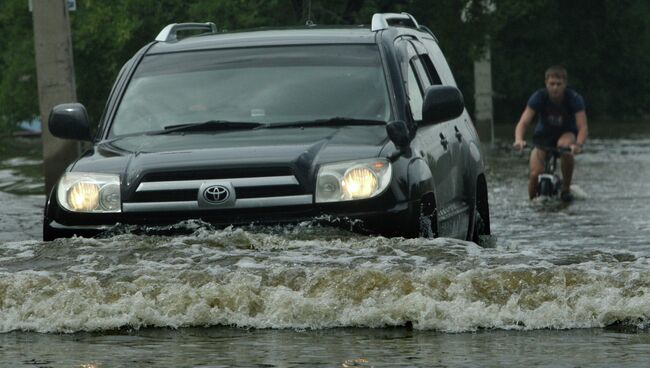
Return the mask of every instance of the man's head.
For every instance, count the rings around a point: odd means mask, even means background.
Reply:
[[[562,101],[564,97],[564,93],[567,85],[567,73],[566,69],[560,66],[552,66],[546,70],[545,75],[545,85],[549,95],[549,98],[553,101],[558,102]]]

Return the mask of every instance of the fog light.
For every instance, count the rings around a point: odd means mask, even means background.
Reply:
[[[120,186],[116,184],[108,184],[101,188],[100,193],[100,203],[103,210],[108,211],[119,211],[121,203]]]
[[[336,201],[340,200],[341,194],[340,179],[339,175],[330,172],[326,172],[321,175],[318,180],[316,193],[317,195],[316,202],[323,202]]]

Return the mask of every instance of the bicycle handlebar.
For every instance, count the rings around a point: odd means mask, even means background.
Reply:
[[[536,148],[544,151],[551,152],[559,153],[560,154],[564,153],[568,153],[572,152],[570,147],[562,146],[555,147],[551,146],[545,146],[533,144],[532,143],[531,148]]]
[[[515,148],[513,152],[523,153],[526,152],[530,152],[536,148],[549,153],[559,156],[566,153],[572,153],[571,147],[567,146],[559,146],[559,147],[539,145],[534,143],[529,144],[526,142],[524,147],[519,150]]]

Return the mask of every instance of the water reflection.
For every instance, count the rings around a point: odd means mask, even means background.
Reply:
[[[133,367],[296,367],[300,366],[319,367],[348,366],[371,367],[408,367],[419,366],[442,367],[482,367],[489,366],[510,367],[533,366],[577,367],[645,366],[647,356],[650,352],[650,334],[642,333],[587,329],[555,331],[547,330],[525,332],[511,331],[481,331],[469,334],[449,334],[398,329],[341,329],[314,331],[261,330],[246,330],[223,327],[211,327],[174,330],[164,329],[148,329],[136,331],[108,331],[101,334],[80,333],[72,335],[62,335],[13,333],[0,335],[4,361],[18,363],[11,366],[55,366],[78,367],[90,364],[100,367],[128,366]]]

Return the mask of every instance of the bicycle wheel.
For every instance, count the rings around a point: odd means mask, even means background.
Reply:
[[[551,196],[553,191],[552,184],[547,178],[543,178],[538,184],[538,194],[541,196]]]

